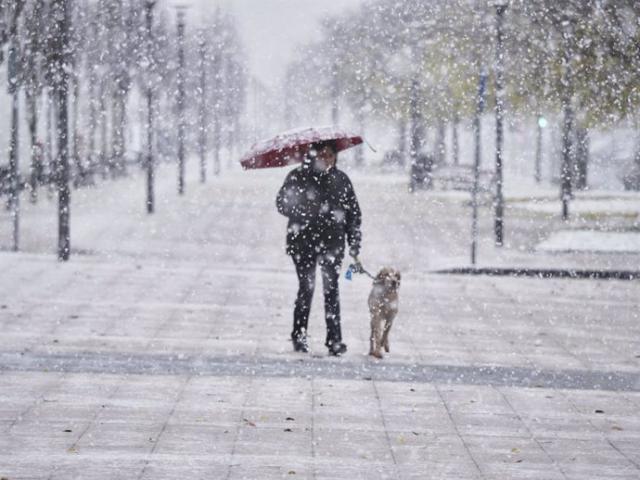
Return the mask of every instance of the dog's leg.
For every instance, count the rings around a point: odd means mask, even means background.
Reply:
[[[381,334],[380,329],[381,323],[377,315],[372,312],[371,317],[371,325],[370,348],[369,355],[373,356],[377,358],[382,358],[381,347],[380,342]]]
[[[382,346],[387,354],[390,350],[389,349],[389,335],[390,329],[392,325],[392,321],[390,320],[385,323],[384,330],[383,330],[381,342]]]
[[[374,325],[375,319],[372,313],[370,323],[371,332],[370,333],[370,346],[369,355],[373,355],[375,350],[375,323]]]

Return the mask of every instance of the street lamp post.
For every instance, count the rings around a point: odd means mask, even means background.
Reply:
[[[496,3],[496,51],[495,74],[496,104],[495,114],[496,118],[496,191],[494,203],[495,213],[495,242],[496,246],[501,247],[504,241],[504,233],[503,220],[504,210],[503,185],[503,128],[504,106],[504,88],[503,51],[503,26],[504,14],[508,5],[502,3]]]

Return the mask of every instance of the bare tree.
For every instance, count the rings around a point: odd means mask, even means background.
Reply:
[[[43,147],[37,136],[39,113],[39,100],[42,94],[44,82],[45,58],[46,41],[44,37],[47,31],[48,18],[44,15],[45,9],[45,0],[32,0],[27,6],[24,17],[23,52],[23,72],[22,79],[25,92],[31,154],[30,174],[29,178],[31,202],[36,202],[38,185],[44,183],[43,156]]]
[[[19,146],[18,142],[19,136],[19,100],[20,76],[18,61],[19,51],[18,24],[21,12],[24,7],[24,0],[16,0],[9,5],[7,14],[9,15],[8,30],[9,53],[8,62],[8,87],[11,98],[11,129],[9,151],[10,183],[11,187],[9,202],[13,221],[13,250],[17,251],[19,247],[20,192],[21,188],[21,180],[19,166]]]
[[[58,153],[55,168],[55,177],[59,200],[58,211],[58,258],[63,261],[69,260],[70,254],[70,199],[69,176],[69,138],[68,115],[68,97],[69,81],[67,67],[69,59],[70,47],[69,37],[70,11],[68,0],[52,0],[52,13],[55,20],[52,27],[51,46],[51,70],[56,102],[57,121]]]

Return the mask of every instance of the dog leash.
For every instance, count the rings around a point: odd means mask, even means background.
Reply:
[[[370,278],[375,280],[375,277],[372,275],[366,270],[364,268],[361,263],[358,263],[354,264],[350,264],[346,272],[345,273],[345,278],[348,280],[352,280],[353,274],[354,273],[362,274],[366,274]]]

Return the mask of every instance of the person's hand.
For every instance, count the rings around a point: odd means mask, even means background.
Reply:
[[[350,251],[350,255],[352,258],[354,262],[353,264],[353,268],[356,273],[363,273],[364,270],[361,262],[358,257],[357,252],[354,252]]]

